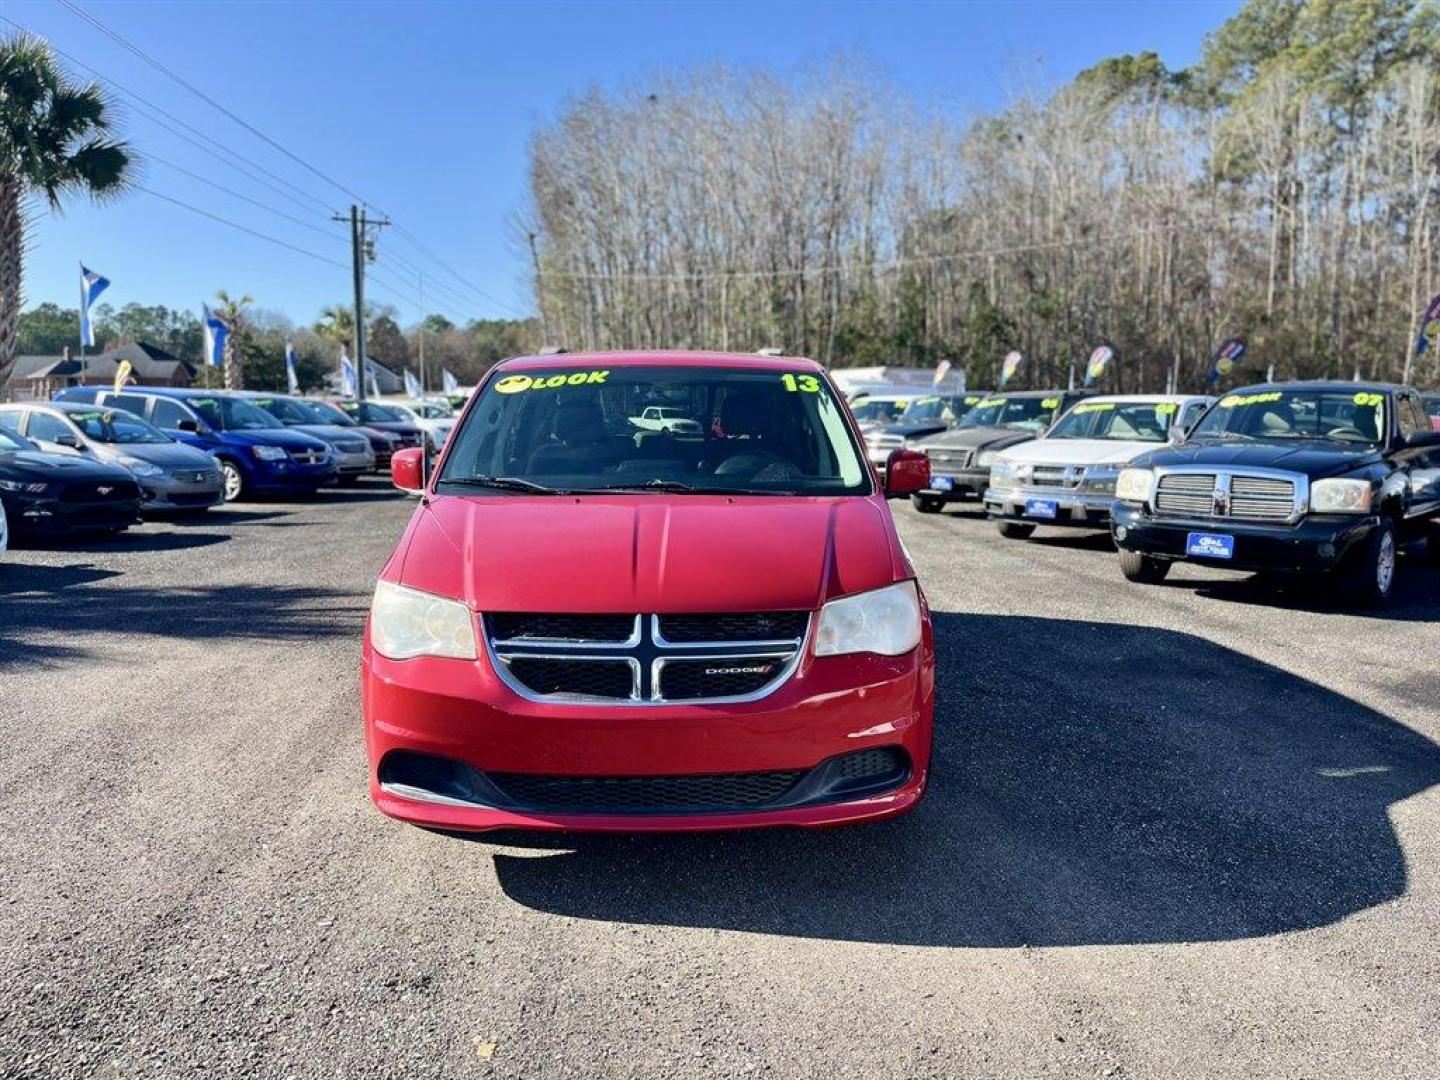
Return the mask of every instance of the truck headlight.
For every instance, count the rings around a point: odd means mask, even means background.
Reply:
[[[287,451],[282,447],[266,445],[255,445],[250,448],[255,459],[263,461],[276,461],[285,460],[288,456]]]
[[[1320,513],[1366,513],[1371,509],[1373,488],[1368,480],[1358,479],[1330,478],[1316,481],[1310,488],[1310,510]]]
[[[993,488],[1006,489],[1015,487],[1018,482],[1018,470],[1014,462],[1002,460],[991,466],[990,483]]]
[[[983,451],[975,458],[975,464],[977,468],[987,468],[992,466],[998,453],[997,451]]]
[[[921,614],[917,589],[914,580],[907,580],[887,587],[830,601],[821,610],[815,645],[816,656],[840,655],[867,652],[890,656],[902,655],[915,648],[921,640]]]
[[[474,660],[477,654],[473,617],[468,607],[461,602],[382,581],[377,584],[370,616],[371,642],[377,652],[391,659],[406,659],[424,655]]]
[[[1121,470],[1116,481],[1115,492],[1117,499],[1123,501],[1144,503],[1149,501],[1154,485],[1154,474],[1152,470],[1140,468],[1127,468]]]

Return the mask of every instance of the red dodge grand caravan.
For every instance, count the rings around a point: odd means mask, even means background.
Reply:
[[[932,739],[933,647],[929,613],[884,499],[924,488],[929,462],[914,452],[895,451],[883,487],[867,461],[853,420],[821,366],[803,359],[692,353],[625,353],[534,357],[505,361],[479,387],[429,477],[420,450],[400,451],[391,467],[397,485],[423,497],[378,582],[362,653],[363,709],[374,801],[384,813],[419,824],[453,830],[532,829],[658,830],[831,825],[897,814],[914,807],[925,791]]]

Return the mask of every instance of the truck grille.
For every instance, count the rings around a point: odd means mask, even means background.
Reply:
[[[792,673],[809,629],[808,611],[654,615],[533,613],[491,613],[483,618],[486,640],[498,675],[516,692],[533,700],[559,700],[596,704],[729,701],[764,696]]]
[[[1033,467],[1031,478],[1031,487],[1050,487],[1066,489],[1074,489],[1080,486],[1084,474],[1083,469],[1077,467],[1049,466],[1037,465]]]
[[[1154,506],[1158,513],[1193,518],[1222,519],[1284,523],[1295,519],[1302,508],[1302,499],[1297,497],[1297,482],[1293,479],[1222,471],[1214,473],[1169,473],[1161,475],[1157,483]]]
[[[870,437],[867,441],[872,448],[888,450],[902,448],[905,440],[903,436],[891,434],[878,434]]]
[[[974,450],[926,449],[926,453],[930,460],[932,465],[937,471],[958,470],[967,468],[971,465],[974,455]]]

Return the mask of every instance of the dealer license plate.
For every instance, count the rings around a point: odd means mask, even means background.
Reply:
[[[942,491],[951,491],[953,488],[953,479],[951,476],[939,475],[932,475],[930,482],[930,487],[935,490]]]
[[[1230,535],[1192,532],[1187,535],[1186,555],[1195,557],[1221,559],[1232,559],[1234,552],[1234,537]]]
[[[1053,500],[1030,499],[1026,501],[1025,516],[1030,517],[1048,519],[1055,519],[1057,515],[1057,502]]]

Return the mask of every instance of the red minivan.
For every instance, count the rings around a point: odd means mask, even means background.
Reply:
[[[925,488],[929,461],[910,450],[893,453],[883,484],[868,463],[852,417],[822,366],[805,359],[702,353],[600,353],[516,358],[497,366],[477,389],[430,476],[420,449],[401,451],[391,465],[395,483],[422,496],[377,585],[362,652],[362,701],[373,800],[385,814],[422,825],[450,830],[527,829],[664,830],[833,825],[903,813],[925,790],[932,741],[934,661],[930,614],[885,500]],[[650,425],[657,408],[694,424]]]

